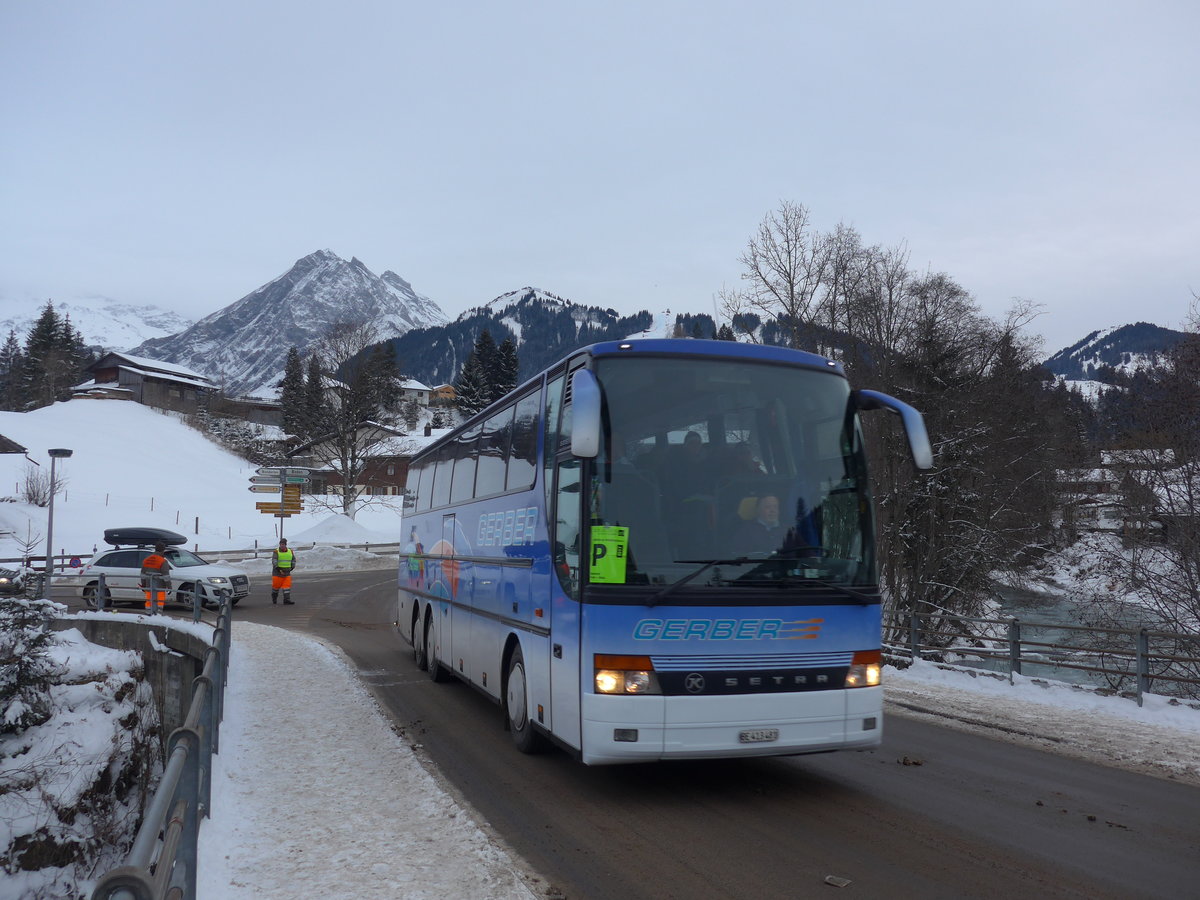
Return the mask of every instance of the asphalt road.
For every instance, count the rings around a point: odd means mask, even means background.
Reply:
[[[435,685],[414,665],[410,649],[389,627],[395,575],[384,570],[332,575],[297,575],[296,607],[272,607],[262,585],[238,606],[236,617],[311,633],[342,647],[394,720],[454,790],[473,806],[503,840],[555,889],[546,895],[567,900],[635,900],[639,898],[805,898],[833,890],[826,878],[845,879],[844,896],[952,898],[1070,897],[1074,898],[1194,897],[1200,865],[1200,789],[1087,763],[888,714],[883,747],[873,751],[760,760],[694,762],[591,768],[555,751],[533,757],[518,753],[503,730],[500,708],[459,681]]]

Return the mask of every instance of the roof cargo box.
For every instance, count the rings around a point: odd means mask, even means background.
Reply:
[[[168,545],[181,545],[187,543],[187,537],[165,529],[148,527],[107,528],[104,533],[104,542],[113,545],[152,545],[161,540]]]

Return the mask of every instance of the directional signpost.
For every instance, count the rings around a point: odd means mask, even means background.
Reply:
[[[266,514],[271,514],[282,519],[303,511],[303,505],[301,495],[301,486],[310,482],[309,469],[297,467],[266,467],[257,469],[257,473],[250,477],[250,491],[256,493],[269,493],[282,495],[278,501],[256,502],[256,510]],[[280,533],[282,538],[282,522],[280,522]]]

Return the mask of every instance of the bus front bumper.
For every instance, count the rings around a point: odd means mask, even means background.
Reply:
[[[785,755],[875,747],[882,739],[882,687],[775,694],[729,695],[715,697],[613,696],[586,694],[583,698],[582,761],[588,764],[609,764],[660,760]]]

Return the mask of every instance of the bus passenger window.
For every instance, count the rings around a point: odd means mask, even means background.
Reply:
[[[411,466],[407,474],[405,492],[410,499],[413,509],[428,508],[428,486],[424,498],[420,490],[420,483],[422,471],[425,467],[419,464]]]
[[[456,440],[452,445],[454,457],[450,502],[453,503],[471,499],[474,495],[474,488],[478,448],[478,439],[481,432],[481,426],[475,426]]]
[[[435,508],[446,505],[449,501],[451,477],[453,464],[452,451],[452,445],[442,446],[438,454],[432,488],[431,506]]]
[[[536,468],[537,448],[537,430],[540,399],[540,393],[536,392],[521,399],[516,406],[515,417],[507,462],[507,476],[506,489],[510,491],[527,489],[533,485]]]
[[[475,496],[483,497],[501,493],[505,490],[505,461],[512,429],[513,407],[510,407],[489,418],[483,425],[479,448],[478,467],[476,475]]]

